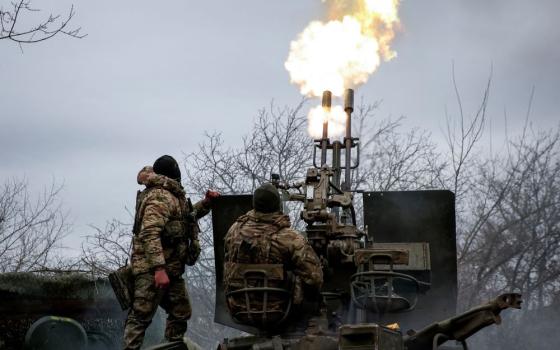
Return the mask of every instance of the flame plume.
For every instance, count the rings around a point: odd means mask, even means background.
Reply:
[[[371,74],[376,70],[382,60],[388,61],[397,55],[390,47],[391,42],[399,25],[398,10],[399,0],[333,0],[329,2],[330,21],[313,21],[300,33],[297,39],[291,42],[289,55],[285,63],[285,67],[290,73],[291,82],[299,86],[301,93],[305,95],[319,97],[324,90],[330,90],[336,96],[341,96],[346,88],[354,88],[366,82]]]
[[[320,139],[322,136],[322,131],[324,120],[328,121],[328,135],[342,135],[345,130],[346,114],[341,106],[333,106],[330,111],[325,111],[321,105],[320,105],[310,109],[308,116],[308,132],[310,136],[316,139]]]

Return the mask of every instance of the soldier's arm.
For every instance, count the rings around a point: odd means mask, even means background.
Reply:
[[[203,217],[209,213],[211,209],[211,202],[222,195],[217,191],[212,190],[208,190],[205,194],[205,198],[198,202],[193,206],[196,211],[196,218],[197,220]]]
[[[165,225],[170,217],[170,205],[169,200],[160,190],[153,190],[146,199],[146,203],[140,231],[138,235],[140,240],[142,243],[150,268],[160,267],[165,265],[165,261],[160,237]]]
[[[295,268],[295,274],[306,284],[310,286],[320,288],[323,282],[323,276],[321,263],[315,252],[304,237],[294,231],[290,230],[286,238],[291,246],[291,257],[292,263]]]
[[[204,200],[204,199],[197,202],[193,205],[193,209],[195,210],[196,214],[196,218],[197,220],[205,216],[211,211],[210,203]]]

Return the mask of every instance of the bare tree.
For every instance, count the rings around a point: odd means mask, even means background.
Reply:
[[[61,187],[53,184],[35,197],[29,193],[27,181],[22,180],[7,180],[0,190],[0,272],[25,272],[52,266],[52,260],[57,248],[60,248],[61,241],[68,232],[67,215],[62,209],[59,199]]]
[[[560,210],[558,201],[539,203],[542,198],[551,199],[552,195],[537,195],[543,191],[554,194],[557,187],[554,183],[558,165],[558,132],[540,133],[532,131],[532,135],[527,134],[529,113],[534,90],[531,94],[524,131],[517,141],[506,140],[506,152],[498,156],[482,153],[478,145],[485,127],[486,113],[491,82],[491,75],[488,80],[479,106],[473,116],[467,120],[463,109],[463,105],[453,71],[453,79],[459,112],[458,118],[453,119],[446,115],[447,126],[446,137],[450,158],[446,187],[454,190],[456,194],[457,212],[458,259],[461,308],[466,308],[504,291],[520,291],[524,294],[529,306],[544,307],[543,290],[553,288],[554,292],[548,294],[546,299],[550,302],[557,293],[558,276],[555,271],[535,282],[538,286],[527,287],[536,271],[526,267],[536,267],[526,259],[538,261],[542,270],[538,275],[550,270],[546,261],[555,263],[556,245],[554,228],[556,224],[553,216],[542,218],[543,210]],[[535,251],[544,238],[548,249],[546,258]],[[528,233],[543,225],[549,229],[545,232],[533,233],[532,239],[527,238]],[[534,288],[540,288],[539,302],[534,304]],[[532,185],[528,188],[530,180],[538,182],[542,187]],[[508,266],[515,260],[515,267]],[[536,259],[532,254],[540,255]],[[531,200],[531,195],[537,196]]]
[[[367,104],[363,102],[356,109],[353,134],[360,138],[362,146],[360,168],[353,171],[352,176],[353,187],[371,191],[379,191],[441,188],[444,182],[443,173],[447,165],[438,150],[436,144],[431,141],[429,133],[418,129],[403,131],[402,126],[403,117],[393,120],[389,118],[381,119],[375,119],[374,111],[378,108],[378,104]]]
[[[447,187],[453,191],[459,200],[463,197],[470,186],[469,180],[473,179],[471,171],[475,171],[476,158],[473,158],[479,142],[483,134],[486,121],[486,115],[489,98],[492,79],[492,71],[491,71],[486,84],[481,101],[476,111],[468,120],[456,79],[454,65],[452,67],[452,77],[458,110],[458,116],[454,118],[449,115],[446,110],[446,130],[445,134],[450,158],[451,173],[448,180]]]
[[[268,108],[259,110],[252,131],[243,137],[243,145],[237,149],[225,147],[219,133],[207,134],[204,142],[200,144],[198,150],[186,155],[185,166],[188,182],[188,188],[200,193],[205,189],[211,187],[228,194],[243,193],[251,193],[260,183],[270,180],[271,172],[278,173],[284,181],[292,181],[301,177],[306,165],[310,164],[309,158],[312,141],[305,133],[306,117],[301,113],[306,100],[302,100],[295,108],[286,107],[278,108],[272,102]]]
[[[26,15],[28,16],[40,11],[31,5],[31,0],[21,0],[17,1],[12,1],[7,5],[0,4],[0,40],[9,40],[20,45],[41,42],[60,34],[76,38],[83,38],[87,34],[81,34],[81,27],[70,29],[69,25],[75,14],[73,4],[66,16],[50,14],[44,19],[37,24],[29,25],[25,28],[21,28]]]
[[[522,140],[512,143],[512,156],[510,160],[500,162],[501,170],[498,174],[481,170],[483,182],[478,190],[483,192],[484,200],[495,203],[493,211],[479,228],[479,234],[470,238],[469,248],[464,250],[463,259],[466,269],[465,273],[472,277],[463,287],[466,294],[474,290],[479,291],[473,295],[481,295],[509,290],[516,290],[523,293],[528,308],[539,308],[550,304],[560,291],[560,267],[558,263],[560,252],[560,130],[533,134],[530,141]],[[479,208],[484,208],[484,202],[479,198]]]
[[[498,338],[496,330],[488,330],[475,339],[477,347],[484,349],[530,348],[530,344],[540,343],[531,336],[548,322],[558,323],[560,316],[548,313],[547,320],[532,321],[531,325],[524,324],[535,310],[545,310],[558,301],[560,293],[560,271],[558,264],[560,253],[559,224],[560,208],[558,176],[560,160],[560,129],[545,132],[529,129],[529,118],[534,92],[532,90],[523,131],[517,139],[511,139],[507,133],[504,151],[497,155],[482,149],[479,144],[486,124],[486,114],[490,88],[491,76],[488,80],[479,106],[471,118],[466,117],[454,73],[453,78],[459,114],[455,119],[446,114],[447,126],[446,134],[451,166],[446,171],[446,187],[456,191],[459,283],[459,307],[465,309],[500,293],[514,291],[523,293],[525,309],[511,320]],[[518,332],[527,327],[532,331]]]
[[[105,276],[119,268],[126,265],[130,256],[132,241],[132,225],[114,219],[106,223],[105,227],[101,228],[96,226],[91,226],[95,233],[86,236],[86,240],[82,245],[82,257],[80,263],[89,271],[96,275]]]
[[[186,185],[190,193],[198,194],[203,193],[209,188],[214,188],[225,194],[235,194],[250,193],[263,182],[268,181],[272,172],[280,174],[283,180],[293,181],[302,177],[305,170],[311,163],[310,156],[312,141],[306,134],[305,127],[306,119],[302,112],[305,101],[301,101],[295,108],[286,107],[280,108],[271,103],[269,107],[258,111],[253,128],[242,140],[242,144],[240,148],[225,147],[220,134],[207,134],[205,140],[196,151],[185,155]],[[240,333],[234,330],[214,324],[215,268],[214,264],[213,237],[209,218],[201,220],[201,232],[200,237],[202,249],[201,256],[195,265],[186,270],[190,296],[193,301],[193,318],[189,326],[189,335],[197,342],[207,348],[211,348],[218,339]]]

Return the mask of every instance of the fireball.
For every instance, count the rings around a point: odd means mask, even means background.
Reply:
[[[342,96],[345,89],[357,87],[367,82],[369,78],[377,69],[382,61],[387,61],[397,56],[390,46],[400,23],[398,15],[399,0],[331,0],[329,4],[329,20],[311,22],[290,45],[290,51],[284,67],[289,71],[291,82],[297,85],[304,96],[319,97],[324,90],[329,90],[336,96]],[[329,121],[329,134],[335,137],[338,133],[334,108],[330,115],[326,112],[320,112],[320,107],[314,107],[309,114],[309,127],[310,135],[315,136],[321,133],[323,121],[326,117]]]

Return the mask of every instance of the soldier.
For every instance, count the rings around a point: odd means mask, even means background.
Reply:
[[[262,284],[247,285],[247,281],[243,281],[244,269],[251,264],[264,264],[270,267],[268,287],[278,288],[285,285],[285,281],[278,283],[273,280],[279,276],[273,276],[280,266],[284,273],[289,272],[295,275],[295,285],[292,285],[292,305],[301,303],[303,296],[302,289],[318,291],[322,285],[323,277],[320,260],[305,238],[290,227],[290,218],[286,215],[282,214],[280,197],[277,189],[271,183],[261,185],[254,193],[253,200],[253,210],[238,218],[226,234],[225,241],[224,283],[226,294],[248,287],[262,287]],[[257,298],[247,297],[242,293],[235,293],[227,296],[227,304],[230,312],[237,321],[243,323],[254,323],[256,317],[247,314],[247,303],[251,304],[248,308],[256,310],[263,307],[263,302]],[[288,301],[284,299],[275,297],[272,292],[266,298],[266,312],[273,313],[256,321],[273,322],[286,318],[283,312]]]
[[[180,181],[181,176],[178,164],[171,156],[165,155],[156,160],[153,167],[144,167],[138,174],[137,183],[147,186],[144,191],[138,192],[135,215],[133,245],[131,261],[134,278],[134,293],[132,305],[126,322],[124,335],[125,349],[137,349],[141,347],[146,329],[160,304],[168,314],[165,332],[165,338],[169,341],[181,340],[187,328],[187,321],[191,315],[191,307],[182,275],[185,269],[184,264],[193,265],[200,254],[197,220],[209,212],[211,201],[220,194],[209,190],[203,200],[191,206]]]

